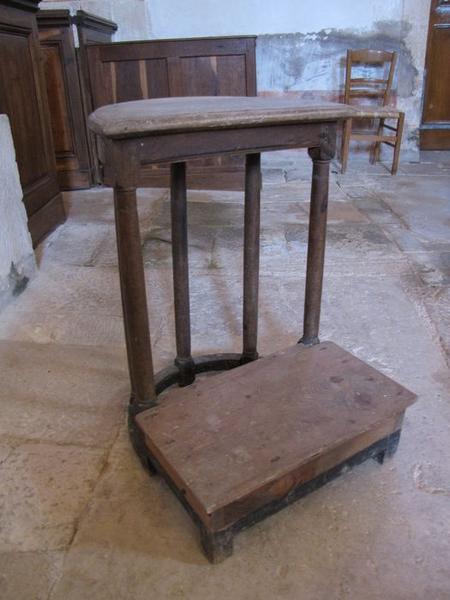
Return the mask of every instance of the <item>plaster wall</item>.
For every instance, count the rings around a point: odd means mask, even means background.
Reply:
[[[152,38],[236,35],[257,34],[257,81],[259,94],[296,94],[308,99],[340,100],[344,80],[344,59],[347,48],[369,47],[397,51],[399,55],[396,82],[397,94],[396,105],[406,112],[406,130],[404,138],[404,149],[416,150],[422,108],[423,76],[430,0],[340,0],[303,1],[293,0],[231,0],[225,4],[216,0],[197,0],[193,3],[187,3],[183,0],[147,0],[152,26]]]
[[[115,35],[114,41],[147,39],[151,37],[151,23],[147,4],[145,0],[70,0],[66,1],[60,0],[43,0],[40,4],[40,9],[58,9],[62,8],[71,10],[72,14],[79,10],[83,10],[116,22],[120,27]]]
[[[27,225],[27,217],[24,205],[22,201],[23,197],[15,155],[8,115],[0,115],[0,258],[0,310],[7,304],[9,300],[20,293],[26,286],[35,269],[35,262],[31,238]]]
[[[370,47],[397,51],[399,55],[396,81],[397,95],[393,102],[407,114],[403,148],[409,150],[417,149],[418,131],[421,118],[425,51],[430,0],[338,0],[301,0],[229,0],[226,4],[218,0],[196,0],[189,2],[182,0],[86,0],[65,2],[46,0],[41,3],[41,7],[69,7],[74,11],[81,8],[116,21],[119,27],[115,40],[212,36],[257,35],[257,81],[259,94],[296,94],[307,99],[339,100],[342,91],[344,76],[344,59],[347,48]]]

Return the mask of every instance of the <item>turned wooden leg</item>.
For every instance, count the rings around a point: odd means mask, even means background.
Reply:
[[[371,162],[374,164],[380,160],[381,148],[381,142],[377,141],[374,145],[372,154],[371,155]],[[383,135],[384,125],[385,119],[381,118],[380,117],[377,133],[378,137]]]
[[[251,154],[246,156],[245,201],[244,236],[244,279],[243,302],[243,348],[241,362],[245,363],[258,358],[257,345],[258,309],[259,265],[260,243],[260,201],[261,181],[260,154]]]
[[[202,526],[200,531],[202,547],[206,556],[211,563],[216,564],[221,562],[233,554],[233,533],[231,530],[227,530],[216,532],[211,532]]]
[[[195,368],[191,353],[191,336],[190,313],[189,282],[188,251],[187,216],[186,177],[186,162],[171,164],[171,217],[172,239],[173,277],[175,316],[175,324],[177,355],[175,362],[180,374],[179,381],[179,386],[187,386],[195,380]]]
[[[156,397],[153,378],[153,368],[147,307],[144,271],[136,199],[136,190],[133,186],[126,188],[116,185],[114,191],[115,214],[120,280],[128,361],[132,391],[132,402],[140,404],[151,404],[156,402]]]
[[[344,121],[342,134],[341,155],[341,174],[345,173],[347,167],[349,151],[349,146],[351,134],[352,124],[352,119],[348,119]]]
[[[396,139],[394,147],[393,163],[392,165],[391,174],[394,175],[397,173],[399,163],[401,143],[402,139],[404,124],[405,115],[401,112],[398,119],[397,126]]]
[[[327,216],[330,157],[323,157],[319,148],[313,148],[308,151],[313,161],[313,173],[310,208],[308,246],[306,282],[305,291],[304,321],[303,334],[301,342],[306,345],[312,345],[319,342],[318,333],[319,329],[325,249]]]

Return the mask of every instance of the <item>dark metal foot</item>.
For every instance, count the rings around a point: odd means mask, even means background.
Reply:
[[[381,465],[383,464],[386,456],[386,451],[384,450],[374,456],[374,459]]]
[[[174,362],[179,372],[178,386],[184,387],[189,385],[194,382],[195,378],[195,366],[194,362],[192,358],[184,359],[176,358]]]
[[[233,532],[230,530],[226,530],[218,532],[212,532],[202,527],[201,530],[201,541],[202,547],[206,556],[211,563],[216,564],[221,562],[233,554]]]
[[[158,475],[158,471],[149,458],[147,458],[146,461],[145,465],[151,477],[152,476],[153,477]]]
[[[380,463],[378,464],[383,464],[386,458],[389,458],[393,456],[397,450],[399,443],[400,438],[401,430],[398,430],[386,438],[386,444],[385,448],[381,451],[374,455],[374,458]]]
[[[392,457],[395,453],[397,451],[400,439],[401,431],[402,430],[399,430],[390,435],[387,442],[386,453],[386,457]]]
[[[243,365],[256,360],[259,358],[258,352],[253,352],[249,353],[243,353],[240,360],[240,364]]]
[[[231,354],[221,354],[201,356],[193,358],[194,375],[207,372],[228,370],[237,367],[241,365],[241,354],[235,353]],[[186,384],[181,379],[180,370],[176,363],[155,374],[155,386],[157,395],[169,387],[177,384],[181,386]]]
[[[308,337],[303,336],[298,342],[298,344],[301,344],[307,347],[309,347],[320,343],[320,339],[316,336]]]
[[[141,463],[151,476],[155,476],[159,473],[151,461],[148,450],[146,446],[144,437],[135,422],[135,416],[140,412],[151,407],[152,405],[145,406],[134,403],[130,403],[128,409],[128,429],[131,442],[138,457]]]

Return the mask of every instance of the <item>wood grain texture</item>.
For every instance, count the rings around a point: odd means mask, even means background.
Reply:
[[[140,42],[122,42],[100,46],[94,45],[88,48],[90,83],[94,108],[117,102],[154,98],[222,95],[243,96],[256,96],[255,37],[204,38],[169,40],[151,40]],[[187,166],[187,183],[189,188],[212,189],[244,189],[244,166],[242,158],[230,156],[208,162],[201,160]],[[140,185],[151,187],[168,187],[170,179],[169,166],[159,165],[150,169],[144,165],[141,172]]]
[[[115,24],[80,11],[73,17],[68,10],[40,10],[37,15],[40,43],[44,63],[53,137],[55,147],[58,178],[61,188],[66,190],[87,188],[97,179],[96,172],[95,147],[87,129],[86,120],[91,108],[89,101],[89,95],[84,84],[84,71],[86,67],[84,46],[91,41],[90,31],[93,27],[93,38],[96,42],[109,41],[112,33],[116,28]],[[75,23],[77,24],[79,48],[75,48],[73,29]]]
[[[131,136],[111,137],[100,127],[105,164],[105,181],[115,186],[119,262],[129,369],[133,392],[129,408],[129,432],[134,447],[144,466],[161,473],[200,528],[203,548],[211,562],[217,562],[232,554],[233,534],[280,509],[339,474],[344,465],[354,465],[372,456],[381,460],[396,450],[404,411],[414,400],[414,395],[332,343],[318,344],[318,333],[328,190],[328,165],[334,153],[337,122],[353,113],[348,105],[306,106],[297,102],[288,105],[270,99],[202,97],[144,101],[132,104],[139,118]],[[190,359],[185,170],[184,160],[230,153],[247,154],[244,291],[244,355],[214,355]],[[241,364],[256,357],[258,241],[260,172],[260,151],[306,146],[314,164],[311,205],[304,343],[267,358]],[[174,258],[177,352],[176,362],[152,378],[151,355],[137,214],[135,189],[143,163],[156,164],[161,161],[172,161],[171,211]],[[175,383],[184,386],[198,374],[225,369],[229,371],[174,390]],[[112,117],[122,110],[119,105],[112,107]],[[126,128],[130,122],[122,121],[119,125]]]
[[[10,121],[24,197],[23,201],[28,215],[30,232],[35,246],[57,223],[64,221],[64,211],[57,178],[46,88],[40,53],[35,11],[37,2],[8,2],[0,1],[0,112],[8,115]],[[47,210],[43,210],[50,202],[52,206]],[[45,215],[51,217],[46,225]]]
[[[180,372],[180,386],[189,385],[195,380],[195,369],[191,354],[191,335],[190,312],[189,279],[188,244],[187,204],[186,183],[186,166],[184,162],[171,164],[171,231],[173,270],[174,305],[175,313],[175,327],[177,354],[175,362]]]
[[[260,152],[293,148],[306,148],[325,147],[334,154],[333,141],[335,137],[336,123],[307,123],[303,124],[281,125],[250,127],[240,127],[210,131],[195,131],[183,133],[167,134],[163,133],[136,138],[141,161],[145,165],[152,163],[156,164],[162,162],[176,162],[194,159],[198,157],[211,157],[229,154],[233,156],[254,152]],[[105,175],[104,179],[107,184],[111,181],[111,166],[105,165]],[[134,140],[112,140],[117,144]]]
[[[147,447],[208,526],[222,528],[258,506],[288,492],[290,487],[299,476],[311,478],[365,447],[384,437],[398,428],[398,419],[415,398],[413,394],[331,342],[325,342],[309,348],[299,345],[225,373],[196,382],[188,388],[169,390],[159,406],[143,412],[137,416],[137,423],[145,435]],[[236,511],[226,508],[235,505]]]
[[[82,189],[90,186],[92,178],[88,147],[87,132],[79,79],[75,47],[72,31],[72,22],[69,10],[41,11],[37,14],[41,52],[43,57],[49,105],[59,184],[62,189]]]
[[[450,70],[449,66],[450,48],[450,6],[447,2],[440,0],[432,0],[431,4],[425,67],[425,84],[422,123],[420,130],[420,148],[424,150],[441,150],[450,149]]]
[[[231,97],[198,96],[186,98],[155,99],[136,102],[129,102],[101,107],[91,114],[88,122],[91,129],[101,136],[112,139],[121,139],[161,133],[178,133],[188,131],[198,131],[224,129],[247,126],[254,127],[276,124],[294,124],[334,121],[350,118],[356,114],[353,108],[347,105],[334,103],[312,104],[294,98],[252,97]]]
[[[246,155],[246,166],[244,214],[243,299],[243,340],[242,363],[258,359],[257,347],[259,295],[260,236],[260,215],[261,177],[261,157],[259,153]]]

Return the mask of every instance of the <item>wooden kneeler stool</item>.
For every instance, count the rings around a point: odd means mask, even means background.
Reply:
[[[332,104],[311,107],[290,99],[202,97],[147,100],[102,107],[90,116],[89,125],[100,137],[105,157],[105,182],[114,186],[118,255],[128,359],[132,391],[129,409],[129,433],[143,465],[162,475],[199,527],[203,548],[210,561],[217,562],[232,554],[233,534],[275,512],[338,475],[342,469],[372,457],[381,461],[396,451],[405,410],[415,399],[413,394],[331,342],[318,342],[327,213],[329,165],[334,153],[336,132],[339,122],[353,115],[351,106]],[[238,152],[246,154],[244,242],[243,352],[196,357],[191,356],[185,161],[199,156]],[[303,335],[299,342],[283,351],[258,360],[257,343],[260,200],[260,151],[307,147],[313,164]],[[175,314],[177,355],[173,365],[154,375],[153,370],[136,194],[141,163],[171,162],[171,208]],[[209,371],[224,371],[214,376],[196,379],[197,374]]]

